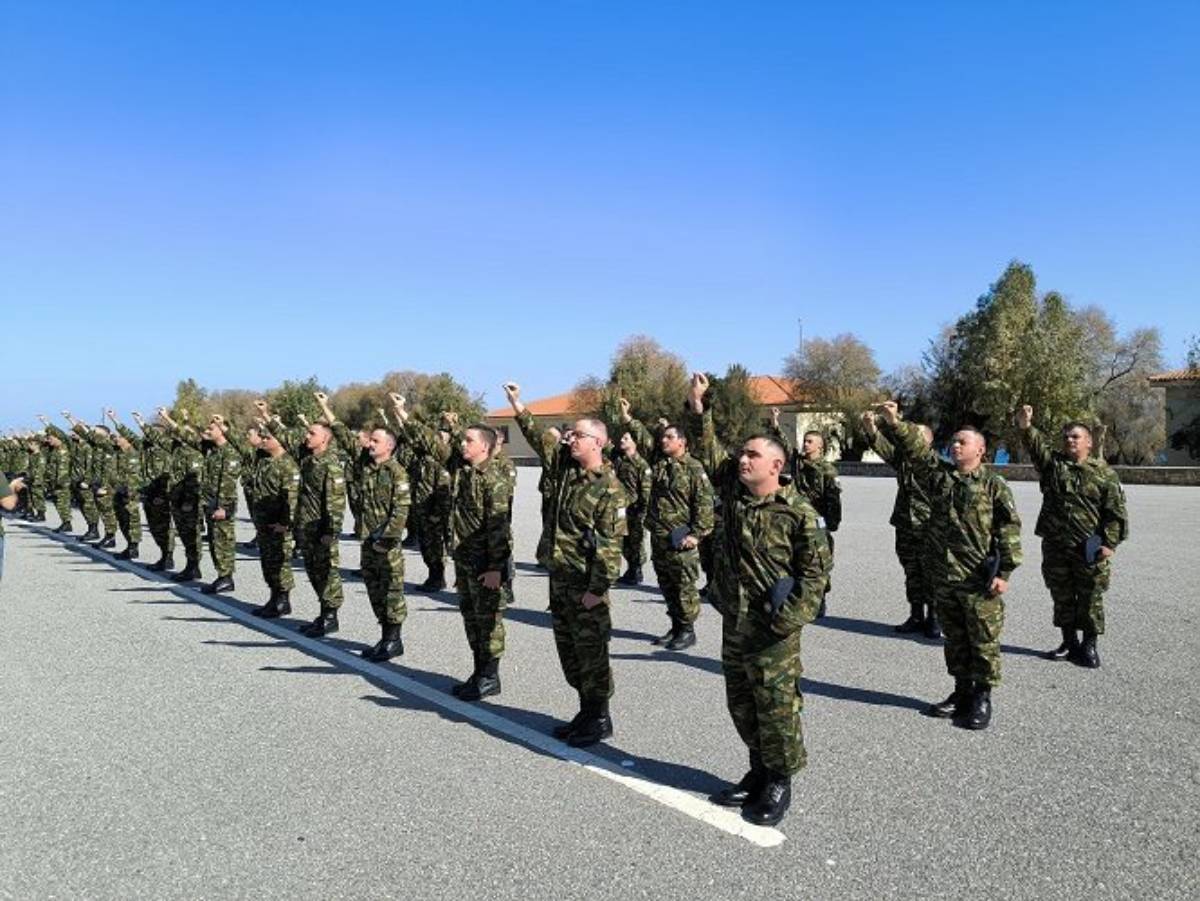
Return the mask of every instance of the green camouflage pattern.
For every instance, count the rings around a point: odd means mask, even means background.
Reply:
[[[291,558],[294,545],[293,530],[301,483],[300,468],[288,453],[273,458],[268,455],[255,463],[251,511],[257,534],[261,570],[268,586],[275,590],[291,591],[294,586]],[[282,531],[272,527],[282,527]]]
[[[411,497],[407,473],[397,460],[389,458],[381,463],[371,462],[361,472],[362,518],[366,536],[362,546],[361,567],[371,605],[380,624],[400,625],[405,621],[407,611],[404,593],[404,559],[400,544],[405,528]]]
[[[323,454],[307,454],[299,465],[300,483],[294,523],[296,540],[301,550],[306,574],[321,604],[332,609],[339,609],[344,601],[344,591],[341,579],[339,539],[345,510],[346,481],[342,465],[337,455],[328,447]]]
[[[619,451],[614,455],[613,464],[614,471],[624,490],[628,503],[626,510],[627,532],[622,544],[622,553],[630,567],[641,568],[645,559],[645,519],[652,480],[652,468],[638,452],[629,457]]]
[[[1043,538],[1041,574],[1053,600],[1053,626],[1060,628],[1080,630],[1100,636],[1105,633],[1105,616],[1103,596],[1110,584],[1112,563],[1110,558],[1088,565],[1077,548],[1065,547],[1053,539]]]

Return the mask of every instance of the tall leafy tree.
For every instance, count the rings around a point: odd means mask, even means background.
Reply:
[[[848,460],[860,460],[867,447],[867,439],[861,428],[859,416],[862,410],[879,399],[881,392],[881,373],[871,348],[853,334],[843,333],[831,339],[817,338],[808,340],[784,361],[784,375],[796,381],[805,393],[805,398],[797,398],[825,410],[823,426],[832,441],[837,444],[842,458]]]

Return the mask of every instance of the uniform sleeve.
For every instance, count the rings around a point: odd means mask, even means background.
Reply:
[[[824,532],[818,525],[814,510],[802,516],[794,523],[791,538],[792,550],[790,564],[790,574],[796,583],[772,624],[772,629],[780,634],[790,634],[816,619],[824,591],[832,559]]]
[[[428,456],[445,466],[451,455],[451,447],[440,440],[435,429],[428,425],[410,417],[404,425],[404,431],[412,446],[414,452]]]
[[[345,453],[353,456],[358,452],[357,440],[346,424],[339,420],[335,420],[330,426],[336,442],[339,448]]]
[[[325,525],[325,535],[340,536],[344,514],[345,502],[345,479],[344,474],[340,466],[325,466],[323,493],[324,506],[322,520]]]
[[[1011,490],[1006,481],[998,478],[998,489],[995,494],[992,522],[993,537],[1000,560],[998,574],[999,578],[1008,581],[1012,573],[1022,562],[1022,551],[1020,537],[1021,523]]]
[[[397,463],[390,475],[391,483],[387,506],[387,519],[376,529],[375,538],[398,541],[402,538],[411,501],[411,491],[407,473]]]
[[[499,472],[493,472],[489,474],[483,508],[483,519],[482,528],[486,541],[486,569],[507,572],[513,553],[513,544],[511,524],[511,512],[512,492],[508,480]]]
[[[615,482],[604,498],[596,507],[592,528],[595,542],[595,552],[589,571],[588,592],[603,597],[620,574],[622,544],[628,528],[626,516],[628,500],[620,486]]]
[[[823,484],[823,507],[826,528],[833,533],[839,528],[842,517],[841,488],[836,467],[832,464],[828,464],[825,468]]]
[[[929,490],[934,488],[934,482],[939,471],[939,458],[935,450],[930,446],[926,446],[918,428],[911,423],[900,421],[893,427],[885,421],[882,425],[882,429],[890,431],[895,438],[894,446],[896,462],[905,461],[910,463],[914,478]]]
[[[689,431],[699,436],[696,449],[696,457],[704,467],[711,481],[720,485],[727,474],[724,470],[728,468],[731,458],[726,450],[720,446],[717,440],[711,409],[706,408],[701,415],[689,410],[686,415],[689,421]]]
[[[290,528],[296,520],[298,513],[299,500],[301,481],[301,476],[298,468],[290,467],[283,476],[285,482],[283,489],[285,500],[284,509],[280,511],[280,525],[284,525]],[[337,526],[335,534],[340,534],[340,522]]]
[[[218,505],[227,510],[236,506],[238,499],[239,479],[242,469],[240,456],[231,444],[222,452],[224,457],[219,475],[219,484],[217,488]]]
[[[655,453],[657,449],[654,437],[644,425],[637,418],[632,418],[629,423],[623,425],[628,430],[636,445],[640,454],[647,459],[654,459]]]
[[[1106,482],[1098,527],[1104,546],[1114,549],[1128,537],[1128,517],[1123,489],[1115,473],[1110,473],[1110,477]]]
[[[1041,432],[1031,425],[1030,428],[1021,431],[1022,441],[1030,456],[1031,461],[1038,473],[1042,474],[1052,463],[1052,455]]]
[[[705,537],[712,532],[714,527],[714,493],[712,484],[702,466],[696,465],[693,469],[693,486],[691,502],[690,521],[693,527],[693,531],[697,538]]]
[[[525,409],[516,415],[516,419],[518,426],[539,459],[543,467],[547,469],[552,468],[556,462],[558,443],[549,429],[540,429],[529,410]]]
[[[868,434],[868,442],[870,447],[885,463],[894,468],[897,455],[896,450],[892,443],[886,438],[879,427],[876,427],[875,432]]]

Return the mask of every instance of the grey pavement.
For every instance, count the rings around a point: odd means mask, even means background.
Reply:
[[[1118,553],[1099,672],[1036,656],[1056,643],[1033,527],[1039,503],[1036,484],[1012,483],[1024,524],[1025,563],[1013,579],[1004,636],[1004,675],[992,728],[976,734],[921,716],[918,709],[950,689],[937,643],[892,632],[907,611],[887,520],[894,491],[890,479],[846,478],[830,616],[804,630],[805,730],[810,765],[795,781],[795,802],[777,837],[734,834],[703,797],[744,771],[745,756],[724,708],[717,615],[707,608],[698,624],[699,644],[687,653],[662,652],[648,644],[668,623],[654,586],[614,591],[615,737],[589,753],[573,754],[545,734],[575,709],[554,655],[543,575],[531,566],[539,525],[535,470],[521,469],[516,503],[518,574],[501,695],[471,711],[446,693],[471,667],[452,591],[430,596],[410,590],[405,657],[388,665],[357,663],[352,653],[378,637],[362,582],[348,581],[342,631],[324,643],[300,639],[293,629],[316,613],[316,601],[299,568],[290,619],[257,628],[244,613],[267,597],[256,557],[239,554],[236,593],[213,602],[10,519],[0,606],[0,897],[11,898],[931,898],[1195,898],[1200,847],[1200,646],[1195,565],[1200,527],[1200,488],[1129,486],[1132,538]],[[426,576],[418,555],[406,554],[411,589]],[[341,561],[351,571],[358,560],[354,542],[345,541]],[[155,558],[148,534],[142,556]]]

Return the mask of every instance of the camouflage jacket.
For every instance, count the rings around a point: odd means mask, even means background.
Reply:
[[[110,437],[95,434],[88,426],[77,425],[73,428],[89,448],[87,473],[84,479],[92,490],[103,488],[111,489],[115,485],[116,471],[116,449]]]
[[[70,458],[70,468],[71,482],[76,485],[87,483],[91,464],[91,446],[75,433],[67,445]]]
[[[173,494],[178,493],[184,495],[183,504],[194,498],[199,500],[201,492],[201,480],[204,464],[204,456],[200,448],[200,440],[189,426],[182,427],[169,427],[167,431],[172,438],[171,455],[171,466],[169,472],[169,489]]]
[[[114,487],[118,493],[132,498],[136,501],[143,482],[141,456],[136,447],[131,447],[127,450],[117,449],[116,458],[115,481]]]
[[[646,525],[654,536],[665,537],[678,526],[686,525],[695,537],[702,538],[710,533],[714,526],[714,496],[713,487],[702,464],[686,452],[679,458],[662,457],[652,468],[650,493],[647,505]]]
[[[204,458],[201,480],[201,493],[202,501],[210,511],[220,508],[225,510],[228,518],[232,519],[238,503],[239,478],[242,470],[241,456],[234,444],[227,442],[222,445],[211,445]]]
[[[362,519],[367,535],[366,541],[395,542],[402,538],[411,502],[411,495],[407,472],[395,458],[391,457],[381,463],[372,462],[362,470],[360,482]]]
[[[624,490],[629,503],[628,514],[631,519],[644,515],[649,500],[652,481],[652,469],[642,456],[636,452],[631,456],[627,456],[618,449],[613,458],[613,469]]]
[[[511,526],[512,486],[502,464],[493,458],[485,461],[477,467],[465,465],[458,469],[450,516],[451,530],[451,545],[457,566],[460,560],[468,569],[478,572],[497,570],[508,575],[512,562],[513,543]]]
[[[933,448],[926,446],[918,428],[910,423],[900,422],[894,430],[885,422],[881,427],[892,441],[898,455],[909,462],[915,477],[922,485],[931,501],[932,511],[929,524],[931,547],[930,571],[935,584],[949,584],[979,591],[985,590],[990,567],[989,556],[995,554],[999,557],[998,576],[1007,581],[1022,561],[1019,518],[1011,491],[1006,481],[984,464],[969,473],[961,473],[948,461],[941,458]]]
[[[268,456],[256,466],[252,491],[253,501],[251,513],[255,526],[261,529],[274,525],[291,527],[295,520],[300,493],[301,476],[299,467],[293,458],[285,452],[274,458]]]
[[[71,482],[70,471],[70,456],[65,444],[47,449],[47,469],[45,478],[48,491],[52,493],[65,492],[69,491]]]
[[[27,487],[42,486],[45,481],[47,466],[47,456],[45,450],[41,447],[29,449],[26,469],[28,477]]]
[[[820,526],[818,513],[804,494],[788,483],[766,497],[753,496],[740,481],[738,460],[718,444],[710,410],[698,417],[690,412],[691,430],[700,435],[697,451],[720,495],[722,513],[713,537],[714,559],[714,603],[725,616],[735,618],[740,634],[770,632],[781,635],[790,634],[816,618],[832,560],[825,532]],[[771,614],[769,599],[774,586],[787,577],[795,583],[777,613]]]
[[[295,520],[297,526],[306,529],[313,529],[321,535],[340,536],[344,514],[346,492],[344,472],[334,448],[328,446],[323,454],[308,454],[298,465],[300,478]]]
[[[516,417],[517,424],[538,458],[542,469],[538,487],[546,505],[557,493],[557,482],[565,473],[565,465],[559,452],[563,445],[549,430],[540,428],[531,414],[525,408]]]
[[[1070,547],[1079,547],[1093,534],[1099,534],[1104,546],[1114,550],[1128,535],[1128,521],[1124,494],[1116,472],[1102,460],[1090,457],[1078,464],[1059,451],[1050,451],[1043,435],[1034,427],[1022,431],[1023,442],[1039,475],[1043,501],[1034,532],[1049,541]]]
[[[842,519],[841,488],[836,466],[828,460],[822,459],[812,461],[804,458],[798,454],[792,454],[791,466],[793,481],[798,490],[805,495],[821,517],[825,528],[832,532],[837,530]]]
[[[139,441],[137,436],[127,430],[126,437],[140,449],[144,492],[148,496],[164,495],[168,492],[173,459],[171,447],[172,441],[162,428],[148,425]]]
[[[336,441],[345,479],[348,485],[356,485],[360,479],[362,470],[371,462],[370,452],[359,444],[357,433],[340,420],[336,420],[330,425]]]
[[[915,476],[908,459],[897,453],[894,446],[877,427],[874,433],[869,436],[870,447],[887,464],[894,469],[898,488],[889,524],[895,527],[921,531],[927,526],[932,509],[930,500],[920,482]]]

